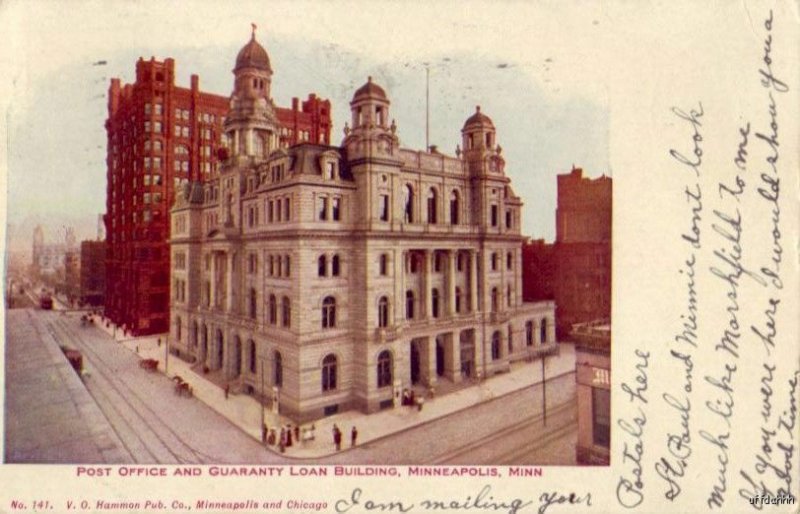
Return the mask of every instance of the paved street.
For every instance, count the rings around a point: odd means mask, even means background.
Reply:
[[[160,371],[150,372],[139,367],[140,353],[159,351],[154,341],[143,339],[118,343],[98,327],[81,327],[78,313],[64,313],[25,309],[8,311],[9,349],[25,348],[38,339],[50,339],[50,345],[66,344],[83,351],[87,374],[83,382],[103,417],[96,424],[109,426],[118,450],[108,462],[173,463],[350,463],[400,464],[419,463],[446,464],[573,464],[576,434],[574,359],[568,351],[549,374],[559,375],[548,381],[548,425],[543,429],[541,384],[527,385],[531,373],[524,369],[488,380],[482,385],[434,399],[420,412],[406,407],[367,416],[352,411],[319,421],[318,440],[306,447],[292,448],[284,455],[263,447],[257,439],[256,429],[259,409],[251,397],[239,396],[225,400],[219,387],[194,375],[193,382],[199,395],[190,398],[175,396],[172,381]],[[359,426],[361,446],[335,454],[329,440],[329,425],[337,421],[347,434],[352,423]],[[8,418],[29,417],[29,413],[8,411]],[[183,362],[170,358],[170,374]],[[24,404],[12,399],[8,406],[21,410]],[[186,368],[179,371],[188,377],[193,373]],[[528,365],[526,369],[537,370],[539,365]],[[29,365],[25,373],[36,373]]]

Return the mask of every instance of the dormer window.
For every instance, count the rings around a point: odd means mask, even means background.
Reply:
[[[329,161],[327,162],[326,171],[326,178],[331,180],[335,179],[336,173],[336,165],[335,161]]]

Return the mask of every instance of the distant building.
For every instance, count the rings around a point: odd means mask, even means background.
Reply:
[[[105,241],[82,241],[81,246],[80,285],[80,299],[82,303],[94,306],[103,305],[105,296],[105,285],[106,271],[105,267],[106,249],[106,245]]]
[[[578,412],[578,439],[576,449],[577,463],[587,465],[609,465],[610,429],[610,399],[611,369],[610,359],[611,343],[611,328],[606,319],[594,322],[575,325],[571,332],[571,338],[576,344],[576,372]]]
[[[253,38],[237,56],[233,92],[224,127],[231,154],[221,165],[218,177],[186,187],[172,208],[172,321],[169,347],[208,370],[211,379],[230,384],[232,391],[261,395],[262,386],[280,412],[302,422],[350,409],[372,412],[398,405],[403,389],[440,387],[485,378],[510,370],[511,362],[532,359],[555,348],[553,302],[522,302],[520,225],[522,201],[513,191],[492,120],[478,109],[465,120],[456,156],[401,147],[387,94],[371,78],[353,93],[350,119],[340,147],[318,140],[284,148],[277,136],[283,131],[270,96],[272,72],[266,52]]]
[[[65,267],[68,253],[76,251],[74,235],[71,229],[67,229],[64,242],[60,243],[45,243],[44,229],[38,225],[34,230],[33,235],[32,258],[31,267],[35,276],[42,278],[63,280],[65,271]]]
[[[221,140],[230,98],[200,91],[198,75],[192,75],[190,88],[175,86],[175,63],[172,58],[161,62],[152,58],[136,62],[136,82],[122,86],[119,79],[112,79],[109,88],[107,129],[107,196],[105,222],[107,246],[106,277],[106,316],[138,335],[166,332],[169,324],[169,213],[175,191],[190,180],[203,182],[217,176],[220,158],[224,159],[231,149],[222,147]],[[285,147],[302,142],[328,144],[331,124],[329,101],[311,95],[302,104],[294,98],[291,108],[273,108],[278,123],[274,145]],[[247,132],[230,145],[259,145]],[[237,87],[256,90],[264,85],[252,82]],[[258,54],[242,58],[259,59]]]
[[[612,179],[605,176],[595,179],[584,178],[582,169],[574,167],[570,173],[558,176],[558,205],[556,215],[556,240],[554,244],[546,244],[541,241],[528,242],[523,248],[523,272],[524,298],[529,301],[546,298],[554,298],[557,306],[556,319],[559,340],[568,340],[571,328],[574,324],[609,318],[611,313],[611,245]]]

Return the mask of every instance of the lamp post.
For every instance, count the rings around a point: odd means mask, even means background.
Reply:
[[[546,375],[545,377],[546,369],[546,361],[547,355],[546,353],[542,355],[542,394],[543,416],[543,426],[546,426],[547,417],[546,394]]]
[[[262,358],[260,362],[261,366],[261,402],[261,419],[262,439],[265,440],[266,436],[264,428],[265,426],[265,388],[264,381],[265,383],[264,366],[264,359]]]
[[[169,349],[169,333],[167,333],[165,339],[165,375],[167,375],[168,377]]]

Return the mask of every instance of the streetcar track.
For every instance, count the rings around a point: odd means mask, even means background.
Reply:
[[[49,326],[56,328],[81,346],[84,353],[91,355],[94,362],[104,365],[105,369],[98,366],[93,367],[129,407],[131,411],[152,434],[154,438],[174,459],[179,464],[212,462],[216,460],[209,455],[195,449],[188,443],[151,408],[138,392],[123,381],[117,383],[110,378],[111,374],[107,369],[112,368],[108,360],[104,359],[81,335],[73,332],[63,320],[58,319]],[[155,448],[136,431],[132,430],[132,434],[138,439],[155,461],[160,461],[154,452]],[[120,419],[125,420],[125,416],[112,400],[109,405],[119,414]],[[160,425],[171,437],[163,437],[156,427]],[[168,439],[182,448],[173,451]],[[149,413],[154,421],[148,420],[143,412]],[[122,438],[121,433],[114,427],[115,432]],[[135,399],[138,404],[138,408],[131,399]],[[136,455],[132,454],[135,460],[139,461]],[[179,455],[176,451],[183,454],[188,456]],[[111,399],[106,393],[106,398]]]
[[[483,448],[489,443],[510,434],[518,432],[525,428],[541,423],[543,418],[541,412],[523,420],[504,427],[498,431],[494,431],[489,434],[464,445],[439,455],[427,462],[430,464],[445,464],[450,461],[473,451]],[[549,411],[552,416],[557,415],[575,406],[573,402],[568,401],[560,404]],[[518,447],[510,451],[510,453],[518,451]],[[543,438],[547,438],[548,433],[546,433]]]

